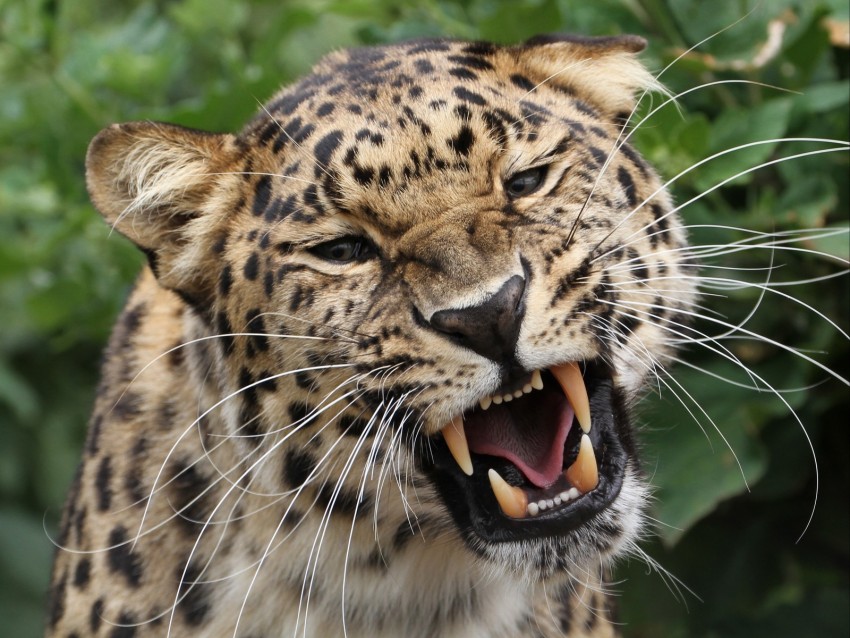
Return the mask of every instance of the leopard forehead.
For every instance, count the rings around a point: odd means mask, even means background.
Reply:
[[[573,66],[587,65],[588,59],[564,60],[565,69],[538,64],[526,53],[519,56],[517,48],[441,40],[344,51],[328,56],[306,78],[275,96],[243,131],[239,139],[249,152],[244,164],[245,172],[269,171],[257,180],[252,211],[276,222],[293,215],[292,222],[315,222],[327,217],[328,209],[353,215],[391,235],[399,235],[417,223],[492,194],[504,178],[529,166],[564,158],[570,148],[583,148],[591,157],[571,157],[573,163],[603,162],[618,134],[617,120],[628,116],[627,89],[615,83],[600,95],[584,90],[585,77],[562,76]],[[623,73],[633,71],[630,58],[622,58]],[[298,196],[291,188],[298,179],[304,187]],[[286,193],[286,197],[274,198],[274,191]]]

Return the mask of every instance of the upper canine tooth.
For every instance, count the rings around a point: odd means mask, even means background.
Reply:
[[[492,402],[492,398],[489,396],[482,398],[479,400],[479,404],[482,410],[487,410],[490,406]]]
[[[560,384],[572,407],[579,425],[585,434],[591,430],[591,422],[589,402],[586,387],[577,362],[570,362],[550,369],[552,373]]]
[[[539,370],[535,370],[532,374],[531,381],[530,383],[532,387],[537,390],[542,390],[544,388],[541,374]]]
[[[441,432],[454,459],[465,474],[469,476],[473,475],[473,467],[467,441],[465,434],[462,417],[455,417],[452,421],[443,428]]]
[[[488,475],[492,489],[499,505],[505,515],[515,518],[525,518],[528,513],[528,500],[524,491],[520,488],[511,486],[493,469],[489,469]]]
[[[572,485],[582,494],[586,493],[594,489],[598,484],[598,469],[593,448],[590,439],[586,434],[582,434],[578,455],[575,461],[565,472],[566,477]]]

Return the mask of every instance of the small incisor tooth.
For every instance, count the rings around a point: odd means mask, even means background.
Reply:
[[[465,474],[469,476],[473,475],[473,467],[467,441],[465,434],[462,417],[455,417],[452,421],[443,428],[441,432],[450,451],[454,459]]]
[[[515,518],[525,518],[528,513],[528,500],[526,494],[522,489],[511,486],[493,469],[489,469],[488,475],[492,489],[499,505],[505,515]]]
[[[591,428],[590,410],[587,390],[577,362],[570,362],[550,369],[551,373],[556,377],[572,407],[577,421],[585,434],[589,432]]]
[[[568,480],[582,495],[594,489],[598,484],[598,469],[594,451],[590,439],[586,434],[583,434],[580,443],[578,456],[573,464],[565,471],[565,475]]]

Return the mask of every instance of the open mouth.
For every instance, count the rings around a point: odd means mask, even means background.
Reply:
[[[433,465],[431,474],[452,514],[461,525],[470,525],[480,537],[495,541],[514,540],[563,534],[578,527],[611,503],[619,493],[628,456],[628,429],[624,409],[616,394],[608,371],[602,364],[569,362],[543,371],[535,371],[518,387],[502,388],[495,394],[481,399],[478,406],[453,419],[432,441]]]

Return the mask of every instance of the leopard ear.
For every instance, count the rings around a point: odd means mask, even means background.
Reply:
[[[86,160],[87,185],[93,203],[112,227],[127,237],[146,253],[155,273],[162,284],[189,297],[199,294],[205,268],[204,236],[217,226],[217,211],[222,211],[221,176],[233,162],[236,152],[233,135],[205,133],[172,125],[148,122],[111,125],[99,133],[90,144]]]
[[[636,55],[646,47],[646,40],[638,36],[630,35],[602,37],[592,37],[564,34],[550,34],[536,36],[513,48],[515,55],[527,74],[535,83],[548,82],[574,94],[608,116],[614,118],[629,114],[635,105],[637,95],[645,91],[667,92],[646,68],[637,60]]]

